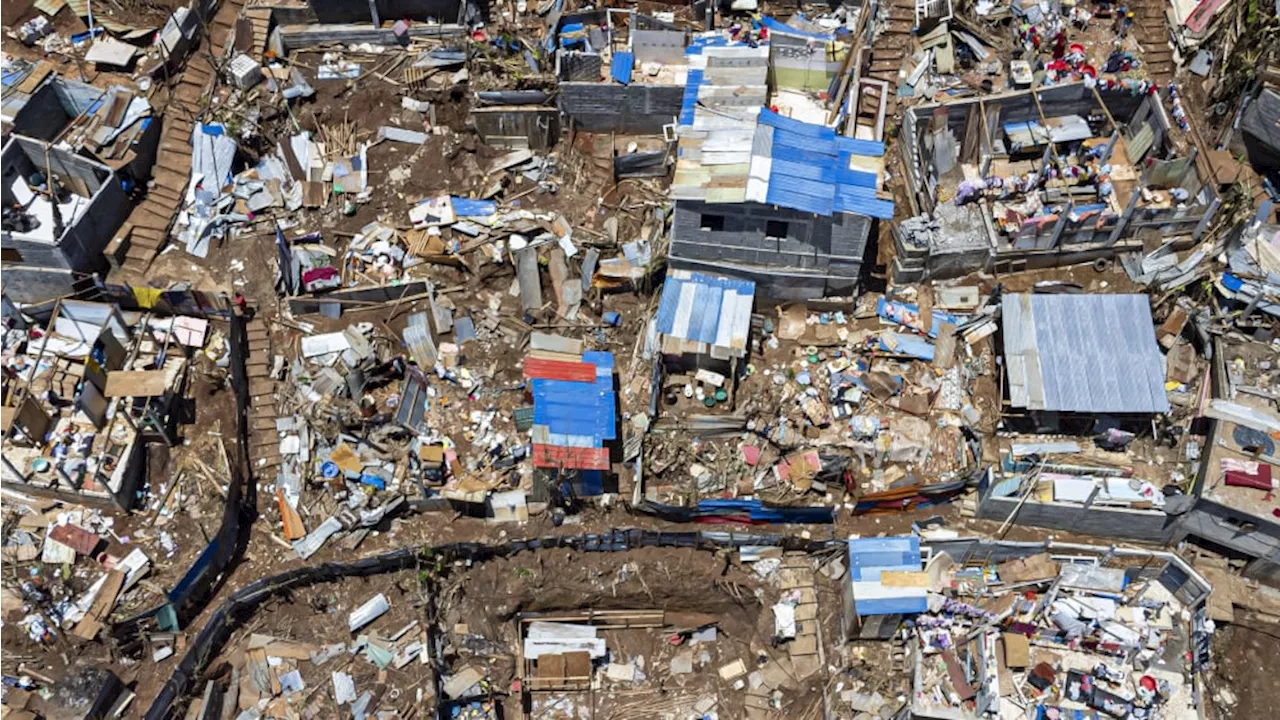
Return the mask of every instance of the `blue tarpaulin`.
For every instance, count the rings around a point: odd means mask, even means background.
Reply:
[[[899,333],[887,332],[880,336],[880,350],[910,356],[928,362],[933,362],[935,347],[921,336]]]
[[[634,66],[634,56],[632,52],[617,52],[613,54],[611,65],[611,75],[612,79],[624,85],[630,84]]]
[[[878,301],[876,311],[878,316],[889,321],[923,332],[923,325],[920,321],[918,305],[900,302],[881,297]],[[936,308],[932,310],[932,322],[927,334],[931,337],[936,338],[940,326],[944,323],[958,325],[962,322],[960,317]]]

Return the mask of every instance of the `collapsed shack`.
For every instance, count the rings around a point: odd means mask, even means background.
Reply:
[[[1174,553],[1056,542],[1030,543],[961,539],[926,543],[922,557],[907,570],[884,569],[876,577],[848,583],[845,610],[848,623],[861,595],[877,595],[901,586],[927,588],[927,610],[916,615],[908,639],[913,665],[912,716],[925,718],[1044,717],[1046,712],[1099,712],[1120,718],[1143,712],[1148,717],[1195,718],[1203,709],[1201,672],[1209,661],[1209,637],[1214,629],[1204,606],[1211,590],[1209,582]]]
[[[1201,467],[1191,491],[1194,502],[1180,519],[1184,532],[1223,548],[1247,561],[1241,575],[1273,584],[1280,582],[1280,527],[1275,490],[1280,454],[1276,450],[1275,437],[1280,431],[1280,415],[1276,411],[1274,347],[1236,337],[1215,339],[1211,378],[1211,397],[1205,412],[1209,425]]]
[[[925,278],[950,278],[981,270],[1008,272],[1088,262],[1140,247],[1147,237],[1161,238],[1185,249],[1204,234],[1220,203],[1215,182],[1203,175],[1196,149],[1177,142],[1160,94],[1141,87],[1107,87],[1075,82],[1028,92],[1014,92],[913,108],[904,112],[901,138],[908,188],[921,215],[895,229],[894,281],[915,282]]]
[[[4,216],[0,245],[4,250],[5,293],[15,302],[38,303],[75,293],[87,276],[104,272],[109,266],[104,252],[130,211],[130,202],[115,172],[109,166],[37,139],[14,135],[0,152]]]
[[[29,494],[91,505],[109,504],[127,510],[134,507],[147,479],[147,444],[159,442],[171,447],[177,440],[178,425],[186,415],[184,401],[193,364],[208,344],[220,345],[222,335],[211,328],[207,317],[159,313],[149,309],[123,311],[115,304],[62,299],[36,323],[13,329],[5,335],[5,353],[12,375],[6,375],[4,478]],[[214,346],[209,354],[219,357],[224,349]]]
[[[976,482],[983,471],[982,442],[994,432],[999,414],[998,367],[991,338],[996,328],[996,304],[981,304],[977,288],[902,289],[897,297],[864,295],[850,305],[842,300],[792,303],[778,307],[776,315],[746,316],[751,287],[741,281],[677,272],[670,276],[645,349],[655,366],[648,437],[642,441],[635,504],[682,508],[662,511],[669,516],[716,517],[732,504],[763,502],[761,517],[781,509],[860,514],[910,510],[948,502]]]

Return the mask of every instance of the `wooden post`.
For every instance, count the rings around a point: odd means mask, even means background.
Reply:
[[[1140,196],[1140,190],[1136,186],[1131,195],[1129,203],[1105,244],[1109,246],[1113,245],[1117,242],[1127,226],[1135,209]]]
[[[1221,204],[1221,198],[1215,196],[1192,234],[1193,240],[1198,240],[1203,236]]]

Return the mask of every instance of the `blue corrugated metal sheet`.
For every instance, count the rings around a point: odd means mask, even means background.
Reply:
[[[836,135],[831,128],[784,117],[765,108],[759,115],[760,132],[771,133],[769,146],[771,162],[765,201],[770,204],[826,216],[839,212],[851,213],[881,219],[892,219],[894,203],[879,198],[875,192],[880,180],[876,174],[852,169],[850,165],[854,156],[881,157],[884,152],[883,143],[856,140]]]
[[[578,445],[582,442],[561,437],[561,442],[555,442],[555,436],[583,436],[591,438],[591,447],[600,447],[603,441],[616,439],[615,425],[617,413],[613,382],[613,359],[610,353],[588,352],[583,355],[583,361],[597,366],[597,380],[592,383],[537,379],[530,382],[534,399],[533,424],[547,426],[554,439],[551,444]]]
[[[702,70],[692,69],[687,72],[686,84],[682,101],[682,107],[679,124],[683,126],[691,126],[694,121],[698,93],[704,79],[704,74]]]
[[[785,186],[785,182],[780,182],[778,177],[771,177],[769,186],[766,196],[766,202],[770,204],[829,217],[834,211],[834,201],[832,197],[820,198],[795,191]]]
[[[923,588],[885,587],[880,582],[882,572],[889,571],[919,572],[923,567],[918,536],[906,536],[851,539],[847,541],[850,573],[856,613],[860,616],[892,614],[910,614],[924,612],[927,608],[927,594]]]
[[[849,186],[841,186],[835,200],[835,209],[840,212],[851,213],[884,220],[893,219],[894,209],[894,202],[881,199],[875,196],[875,192],[861,192],[871,189]]]
[[[707,275],[699,273],[691,273],[688,279],[667,275],[656,319],[656,326],[659,333],[687,340],[713,344],[717,337],[724,295],[725,291],[731,290],[742,296],[754,296],[754,283],[750,281]],[[688,331],[680,334],[675,333],[676,319],[683,309],[689,313]],[[694,290],[690,300],[686,301],[687,308],[681,302],[685,286],[693,286]]]
[[[761,111],[759,123],[779,129],[825,141],[834,141],[836,137],[834,130],[826,126],[809,123],[783,116],[770,110]],[[832,148],[830,153],[834,154],[836,150]]]
[[[836,138],[838,150],[842,153],[847,153],[860,156],[869,157],[883,157],[885,150],[884,143],[879,141],[862,140],[841,136]]]
[[[918,535],[850,539],[847,541],[849,557],[850,576],[853,581],[878,581],[882,571],[921,571],[920,545]]]
[[[631,52],[617,52],[613,54],[611,64],[611,78],[625,85],[630,83],[634,65],[634,54]]]

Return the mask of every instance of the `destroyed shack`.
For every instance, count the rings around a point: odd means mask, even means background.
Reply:
[[[13,112],[8,121],[13,134],[40,141],[73,148],[80,154],[108,165],[122,179],[136,185],[148,179],[156,156],[160,135],[160,123],[153,121],[151,104],[135,90],[117,84],[105,89],[57,75],[50,75],[30,93],[16,91],[6,98],[6,113]],[[32,69],[28,77],[36,78],[38,70]]]
[[[1024,543],[965,538],[924,543],[925,569],[909,573],[930,589],[928,610],[914,617],[909,643],[914,675],[910,714],[912,718],[1057,717],[1085,716],[1195,718],[1201,713],[1201,672],[1209,660],[1208,640],[1213,627],[1204,610],[1211,588],[1207,580],[1174,553],[1055,542]]]
[[[603,9],[594,11],[563,15],[547,41],[554,52],[559,110],[572,122],[572,126],[583,131],[659,134],[679,115],[691,67],[685,50],[690,43],[690,32],[633,10]]]
[[[1280,457],[1276,440],[1280,435],[1280,416],[1268,376],[1274,377],[1274,344],[1221,339],[1214,344],[1210,376],[1211,398],[1205,411],[1209,425],[1199,468],[1190,493],[1195,500],[1180,518],[1182,533],[1228,549],[1247,561],[1241,574],[1274,585],[1280,584],[1280,510],[1276,490],[1280,475]]]
[[[27,494],[89,505],[113,504],[126,511],[134,505],[137,492],[143,485],[148,460],[145,450],[149,443],[174,444],[193,353],[205,346],[208,320],[189,316],[159,317],[150,312],[122,311],[117,305],[62,299],[55,307],[39,335],[18,329],[6,336],[5,351],[14,375],[6,381],[6,396],[14,400],[4,408],[5,452],[3,466],[4,479]]]
[[[128,214],[131,204],[114,171],[108,166],[40,140],[14,135],[0,152],[3,180],[4,219],[0,245],[3,249],[3,269],[7,294],[14,302],[40,302],[70,294],[82,278],[107,271],[108,263],[103,253]]]
[[[894,280],[903,283],[954,277],[981,270],[1008,272],[1095,261],[1140,247],[1143,238],[1167,238],[1183,250],[1202,236],[1220,203],[1216,190],[1164,106],[1163,96],[1148,84],[1127,80],[1056,85],[1033,92],[1016,92],[915,107],[905,112],[900,132],[908,185],[918,215],[895,228]]]

